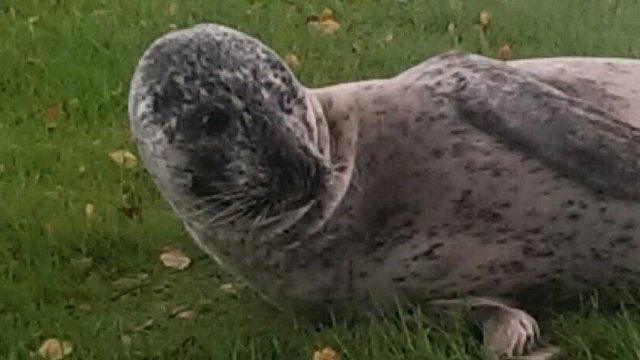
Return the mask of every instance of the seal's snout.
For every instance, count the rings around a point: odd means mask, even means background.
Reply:
[[[257,217],[273,217],[309,203],[320,190],[327,173],[327,167],[317,148],[314,131],[309,130],[309,119],[313,118],[306,91],[275,53],[257,40],[236,31],[218,25],[200,25],[193,28],[168,34],[156,41],[140,60],[133,79],[129,103],[131,123],[144,163],[163,193],[182,215],[196,213],[221,220]]]

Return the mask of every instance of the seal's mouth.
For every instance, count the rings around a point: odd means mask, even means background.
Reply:
[[[270,226],[311,205],[323,191],[325,185],[330,174],[330,170],[318,158],[310,157],[304,160],[278,157],[267,157],[268,165],[264,168],[269,171],[256,171],[252,181],[237,181],[237,174],[227,177],[225,181],[214,181],[206,176],[205,172],[194,172],[191,185],[191,191],[195,196],[190,208],[183,214],[200,222],[206,222],[207,227],[217,227],[229,224],[236,226],[245,225],[253,230],[259,229]]]

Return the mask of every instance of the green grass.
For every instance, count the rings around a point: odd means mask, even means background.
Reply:
[[[286,0],[176,0],[173,10],[168,0],[0,0],[0,359],[27,359],[45,338],[55,337],[74,342],[73,359],[310,359],[314,350],[328,345],[342,352],[344,359],[469,359],[486,358],[472,328],[459,324],[444,329],[418,311],[406,311],[395,317],[372,319],[349,326],[339,323],[317,327],[278,313],[250,291],[242,289],[236,297],[219,290],[220,285],[234,280],[195,248],[142,169],[121,169],[109,161],[107,153],[118,148],[135,150],[127,129],[126,108],[129,79],[143,49],[173,24],[180,28],[201,22],[218,22],[258,37],[282,55],[295,52],[302,64],[295,72],[306,85],[313,86],[392,75],[435,54],[457,47],[494,56],[505,42],[511,46],[516,57],[582,55],[640,57],[640,1],[628,0],[375,0]],[[560,313],[546,319],[542,326],[553,342],[564,347],[568,359],[640,359],[640,310],[635,308],[609,313],[587,306],[569,313]],[[333,9],[342,27],[336,36],[318,36],[307,30],[306,18],[327,6]],[[166,270],[158,260],[162,246],[178,244],[195,260],[193,266],[184,272]],[[494,19],[483,43],[474,27],[480,10],[489,9]],[[138,287],[119,297],[113,283],[117,279],[147,277]],[[61,102],[63,111],[54,130],[45,129],[45,109]],[[174,305],[188,306],[198,313],[194,320],[173,319],[170,314]],[[129,219],[121,208],[139,206],[143,219]],[[90,222],[85,218],[84,205],[94,203],[98,212]],[[155,320],[149,328],[138,328],[149,319]],[[453,33],[447,31],[450,23],[456,24]]]

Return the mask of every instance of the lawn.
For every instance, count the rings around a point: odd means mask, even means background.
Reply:
[[[339,322],[317,326],[275,311],[254,293],[236,284],[236,294],[223,285],[237,282],[196,249],[140,165],[129,168],[113,163],[108,154],[119,149],[136,152],[128,131],[126,111],[129,81],[138,58],[151,41],[170,30],[208,21],[228,25],[259,38],[282,55],[295,54],[301,63],[293,70],[306,86],[316,86],[392,75],[431,56],[455,48],[496,57],[505,43],[515,58],[567,55],[640,57],[640,1],[633,0],[200,0],[0,0],[0,359],[30,359],[46,338],[58,338],[74,344],[68,359],[311,359],[314,351],[328,346],[342,354],[342,359],[487,359],[472,327],[459,322],[443,328],[416,309],[348,325]],[[601,310],[594,301],[569,312],[557,312],[541,321],[549,340],[565,349],[565,359],[640,359],[640,307]],[[334,35],[322,35],[308,28],[307,20],[317,14],[330,7],[341,27]],[[166,268],[158,258],[166,246],[182,249],[193,261],[184,271]],[[476,24],[483,9],[492,13],[491,25],[481,35]]]

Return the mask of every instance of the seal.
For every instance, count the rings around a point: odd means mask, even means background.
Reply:
[[[527,312],[601,288],[618,301],[626,290],[640,286],[640,176],[640,61],[608,58],[549,58],[502,62],[471,54],[454,52],[436,56],[392,78],[349,83],[317,89],[304,88],[274,52],[254,38],[220,25],[204,24],[165,35],[153,43],[140,60],[132,80],[129,102],[129,118],[142,160],[155,183],[198,245],[224,267],[238,274],[276,306],[305,314],[333,313],[337,316],[395,308],[398,302],[434,308],[453,307],[469,311],[483,326],[485,343],[500,355],[512,356],[530,352],[539,345],[538,323]]]

